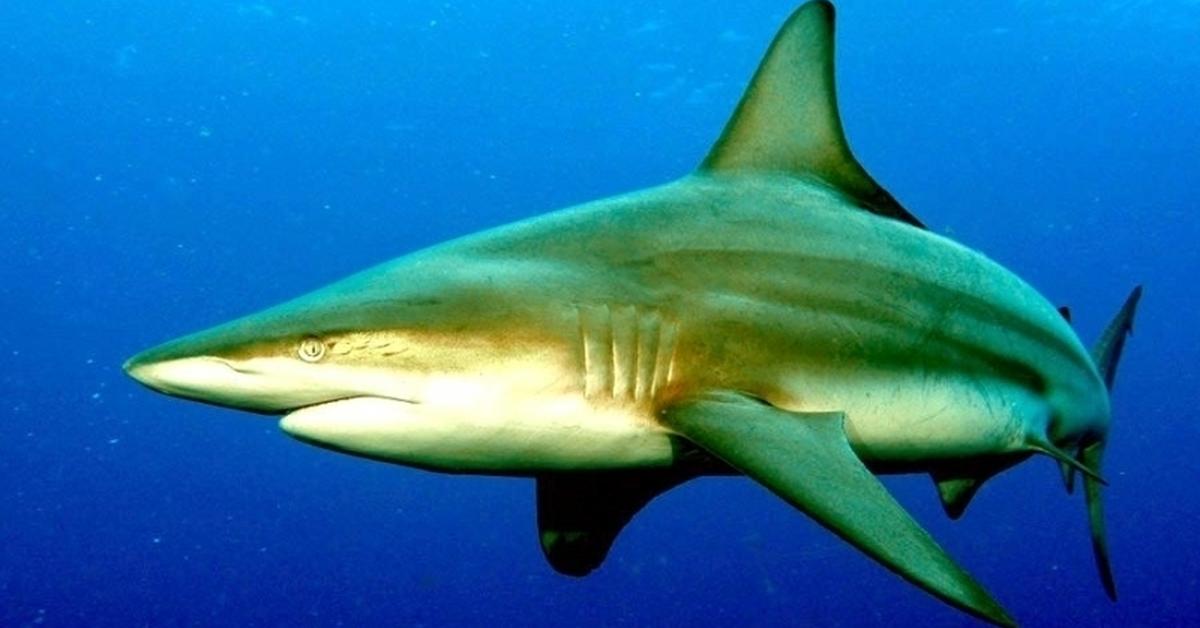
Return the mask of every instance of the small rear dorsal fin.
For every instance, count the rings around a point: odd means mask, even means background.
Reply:
[[[1072,314],[1069,306],[1058,306],[1058,311],[1064,320],[1068,323],[1072,323]]]
[[[834,76],[834,9],[826,0],[816,0],[800,7],[784,25],[771,45],[722,134],[699,168],[703,171],[732,173],[741,172],[777,173],[816,179],[835,188],[868,211],[922,227],[921,223],[870,177],[854,157],[844,135],[837,106]]]

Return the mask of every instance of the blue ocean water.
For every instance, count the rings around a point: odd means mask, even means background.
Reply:
[[[557,576],[544,564],[535,538],[531,481],[450,477],[336,455],[290,441],[267,419],[150,394],[120,373],[121,361],[147,346],[281,301],[375,263],[460,234],[685,175],[707,150],[791,4],[664,0],[650,3],[322,2],[9,1],[0,10],[0,358],[0,625],[112,626],[237,625],[968,625],[972,621],[899,580],[746,479],[694,481],[657,500],[622,534],[603,569],[583,581]],[[1107,466],[1110,539],[1121,601],[1108,603],[1094,574],[1081,495],[1065,496],[1053,463],[1036,458],[990,482],[960,522],[946,521],[927,476],[887,478],[897,497],[1026,625],[1176,626],[1200,622],[1200,472],[1197,380],[1200,236],[1194,189],[1200,173],[1200,9],[1195,2],[886,3],[839,2],[838,79],[845,128],[861,162],[929,227],[989,254],[1071,309],[1084,339],[1093,340],[1132,284],[1145,283],[1148,292],[1119,376]]]

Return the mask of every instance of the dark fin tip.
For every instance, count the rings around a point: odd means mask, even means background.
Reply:
[[[1065,490],[1069,496],[1070,495],[1074,494],[1075,480],[1075,468],[1068,464],[1060,462],[1060,468]]]

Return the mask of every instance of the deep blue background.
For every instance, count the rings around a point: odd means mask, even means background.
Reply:
[[[562,579],[544,565],[535,541],[530,481],[448,477],[339,456],[291,442],[267,419],[173,400],[141,389],[119,372],[122,359],[150,344],[266,306],[378,262],[449,237],[685,174],[704,155],[790,4],[665,0],[648,3],[549,2],[214,2],[5,0],[0,12],[0,625],[524,624],[529,625],[959,625],[971,622],[879,568],[745,479],[694,481],[651,505],[619,539],[605,568],[587,580]],[[845,125],[861,162],[929,226],[986,252],[1074,310],[1082,337],[1092,340],[1133,284],[1144,281],[1148,294],[1121,372],[1107,472],[1111,543],[1122,601],[1108,604],[1093,572],[1081,497],[1064,496],[1053,463],[1037,458],[991,482],[961,522],[946,521],[927,477],[890,478],[887,483],[944,544],[1027,625],[1177,625],[1200,621],[1200,537],[1197,292],[1200,160],[1200,5],[1188,2],[846,2],[839,7],[839,81]]]

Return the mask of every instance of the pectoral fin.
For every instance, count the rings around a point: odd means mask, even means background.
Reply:
[[[537,478],[537,502],[539,537],[544,555],[555,570],[566,575],[583,576],[597,568],[603,561],[617,535],[633,516],[656,496],[692,478],[695,474],[680,470],[665,469],[544,475]]]
[[[1005,626],[1016,625],[1000,605],[943,551],[852,452],[843,428],[842,413],[792,413],[736,393],[709,394],[670,408],[663,417],[667,426],[763,485],[842,538],[898,574],[946,602],[988,622]]]

